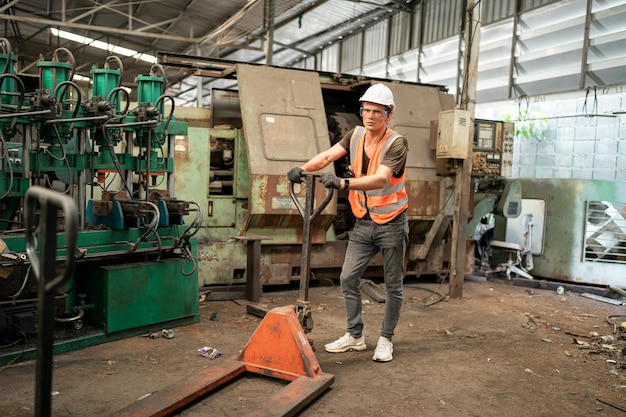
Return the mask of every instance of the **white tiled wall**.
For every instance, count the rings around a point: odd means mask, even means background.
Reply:
[[[514,148],[513,173],[514,177],[529,178],[570,178],[620,180],[626,181],[626,85],[602,89],[531,97],[527,100],[478,104],[476,108],[476,118],[502,120],[507,113],[515,120],[519,113],[519,108],[527,108],[533,117],[542,116],[547,120],[541,136],[530,138],[517,137]]]

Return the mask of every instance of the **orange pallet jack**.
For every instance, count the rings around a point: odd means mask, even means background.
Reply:
[[[290,194],[303,219],[303,243],[299,297],[294,305],[274,308],[267,313],[239,355],[232,359],[225,360],[221,364],[200,372],[192,378],[181,381],[136,402],[114,414],[113,417],[127,417],[168,416],[201,399],[225,384],[246,373],[261,375],[289,382],[250,415],[257,417],[293,416],[333,384],[334,376],[323,372],[316,358],[306,334],[311,331],[313,324],[308,298],[310,274],[311,224],[331,200],[333,193],[332,189],[328,190],[326,198],[319,207],[313,210],[315,180],[320,174],[303,172],[302,176],[306,177],[306,198],[304,209],[294,192],[294,184],[291,183]]]

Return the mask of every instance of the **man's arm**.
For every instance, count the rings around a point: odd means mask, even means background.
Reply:
[[[383,165],[380,165],[374,174],[368,175],[363,176],[358,178],[349,178],[349,189],[361,190],[365,191],[383,188],[386,183],[394,172],[388,167]]]
[[[322,169],[338,159],[343,156],[347,155],[347,151],[339,142],[327,150],[320,153],[312,158],[302,166],[303,171],[312,172],[318,171]]]

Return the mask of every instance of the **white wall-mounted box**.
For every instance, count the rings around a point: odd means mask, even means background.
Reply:
[[[437,159],[466,159],[470,157],[472,148],[472,141],[470,138],[470,126],[472,122],[469,111],[461,109],[452,109],[454,110],[441,111],[439,114],[436,153]]]

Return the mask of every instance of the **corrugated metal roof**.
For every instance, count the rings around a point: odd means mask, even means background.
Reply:
[[[96,2],[89,0],[64,0],[52,2],[45,0],[15,0],[1,7],[4,33],[18,59],[18,72],[37,74],[36,63],[42,54],[44,60],[50,60],[56,48],[62,47],[74,53],[77,74],[89,76],[92,66],[103,67],[109,52],[54,36],[50,31],[51,27],[151,55],[156,55],[157,51],[173,51],[179,53],[249,62],[265,62],[265,43],[269,20],[269,6],[274,3],[274,44],[272,65],[289,66],[359,29],[371,25],[387,14],[410,6],[420,0],[272,0],[103,0]],[[137,75],[148,74],[152,65],[133,57],[124,57],[119,55],[124,65],[123,85],[132,86]],[[168,81],[172,84],[181,82],[190,75],[181,69],[167,68]],[[185,80],[184,86],[194,84]]]

